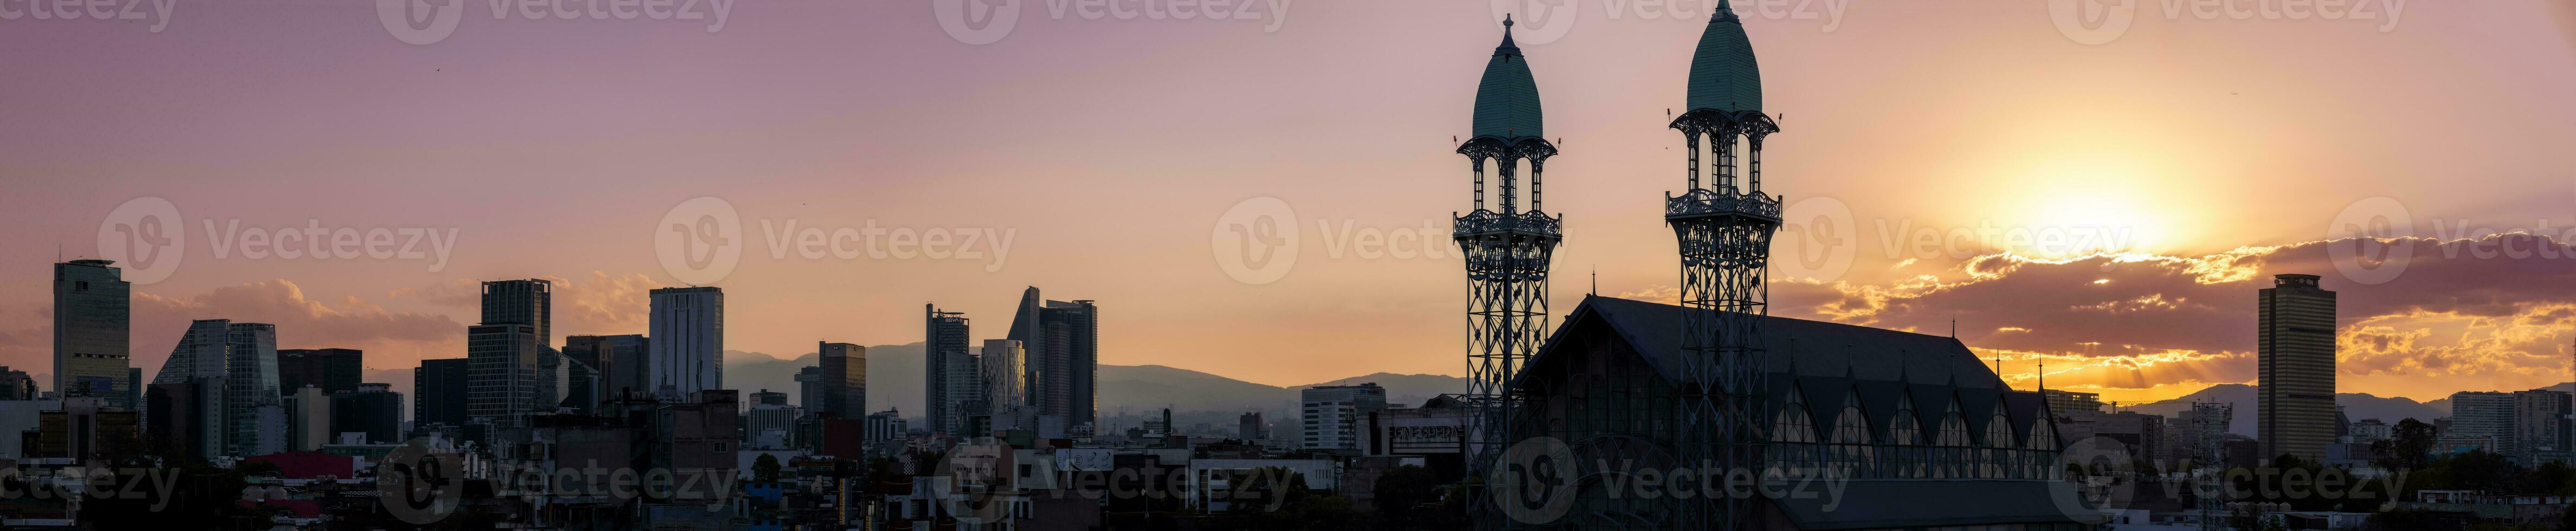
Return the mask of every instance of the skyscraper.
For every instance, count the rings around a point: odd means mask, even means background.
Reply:
[[[651,306],[649,321],[651,364],[649,370],[652,392],[681,398],[697,391],[723,389],[723,294],[718,287],[688,287],[683,288],[662,288],[650,290]]]
[[[413,421],[416,428],[436,424],[461,427],[468,419],[470,359],[466,358],[423,360],[415,370],[414,403]]]
[[[229,367],[228,360],[233,348],[230,321],[221,319],[192,321],[152,381],[152,386],[165,386],[163,400],[171,410],[152,409],[147,417],[155,424],[151,430],[167,444],[166,450],[201,459],[223,455],[230,449],[228,423],[231,413],[224,398],[230,386],[226,378]]]
[[[286,419],[278,375],[275,325],[263,323],[229,323],[225,378],[227,383],[224,399],[230,456],[246,457],[279,453],[287,448],[284,427]]]
[[[356,390],[363,373],[363,351],[357,349],[328,348],[324,349],[282,349],[278,350],[281,393],[294,395],[297,389],[308,386],[318,387],[327,395]]]
[[[363,383],[355,390],[333,394],[331,400],[330,440],[337,441],[340,433],[363,433],[365,442],[371,444],[393,444],[402,442],[397,431],[403,414],[401,410],[403,394],[390,391],[390,386],[382,383]]]
[[[553,345],[550,331],[551,281],[540,279],[520,280],[487,281],[482,283],[480,323],[485,324],[528,324],[533,326],[540,345]]]
[[[982,399],[992,413],[999,414],[1013,407],[1025,407],[1030,405],[1025,383],[1027,374],[1025,352],[1022,343],[1017,340],[985,340],[978,355],[983,393]]]
[[[2336,324],[2336,292],[2321,289],[2318,275],[2282,274],[2275,277],[2275,287],[2260,290],[2258,342],[2259,437],[2263,460],[2286,454],[2312,460],[2322,458],[2337,428],[2335,400]]]
[[[1374,383],[1356,385],[1311,387],[1301,391],[1304,432],[1299,449],[1359,449],[1364,440],[1359,420],[1386,408],[1386,394],[1384,388]]]
[[[107,399],[110,406],[135,408],[129,395],[137,383],[129,381],[130,285],[121,279],[120,270],[106,260],[75,260],[54,265],[54,306],[53,323],[54,375],[53,388],[62,398],[93,396]]]
[[[536,409],[539,390],[537,375],[540,345],[534,325],[514,324],[487,324],[470,326],[468,332],[468,362],[466,415],[472,421],[489,421],[496,424],[513,425],[516,415]]]
[[[2513,393],[2515,414],[2512,430],[2514,450],[2524,463],[2532,466],[2549,461],[2567,461],[2570,457],[2569,436],[2570,426],[2571,398],[2568,392],[2548,389],[2536,389]]]
[[[934,304],[925,304],[924,382],[927,429],[933,433],[954,434],[957,427],[951,421],[960,414],[953,407],[960,396],[972,396],[953,388],[952,384],[958,382],[955,359],[971,357],[969,350],[969,334],[970,320],[962,316],[963,312],[948,312],[937,309]]]
[[[595,393],[597,401],[611,399],[626,391],[651,391],[654,386],[648,384],[649,353],[647,349],[648,339],[643,335],[580,335],[567,337],[561,353],[571,361],[567,377],[577,389],[584,384],[584,376],[594,378],[597,386]]]
[[[864,347],[848,343],[820,343],[818,347],[822,404],[818,406],[808,404],[807,410],[816,414],[827,413],[838,419],[861,419],[868,413],[866,406],[867,359]]]
[[[1044,300],[1038,288],[1030,287],[1024,291],[1007,338],[1020,341],[1026,353],[1026,366],[1023,384],[1030,405],[1040,414],[1060,417],[1068,427],[1095,421],[1098,313],[1096,305],[1091,300],[1061,301]]]

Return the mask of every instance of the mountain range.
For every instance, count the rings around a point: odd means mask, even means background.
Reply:
[[[1238,413],[1259,411],[1275,424],[1293,418],[1300,389],[1320,385],[1350,385],[1373,382],[1386,388],[1391,406],[1415,406],[1436,395],[1465,391],[1465,379],[1448,375],[1378,373],[1287,387],[1247,382],[1208,373],[1160,365],[1104,365],[1099,366],[1097,407],[1105,426],[1133,425],[1112,419],[1123,418],[1138,422],[1166,407],[1173,408],[1177,423],[1229,425]],[[894,408],[914,417],[923,410],[922,343],[867,346],[869,380],[868,405],[873,411]],[[788,359],[758,352],[727,350],[724,371],[729,386],[747,393],[766,390],[788,393],[791,403],[799,402],[794,375],[800,368],[817,364],[817,354],[808,353]],[[2175,399],[2121,406],[2122,410],[2171,416],[2189,408],[2192,402],[2216,401],[2235,405],[2231,432],[2255,436],[2258,399],[2255,386],[2244,384],[2217,384]],[[2409,418],[2426,421],[2450,415],[2447,398],[2422,402],[2402,397],[2380,397],[2365,393],[2339,393],[2336,400],[2351,420],[2376,418],[2392,423]],[[411,394],[411,374],[409,369],[366,370],[366,381],[391,383],[396,391]]]

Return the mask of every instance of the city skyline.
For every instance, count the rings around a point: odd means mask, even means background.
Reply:
[[[1164,334],[1103,334],[1101,364],[1164,364],[1279,386],[1379,372],[1464,375],[1455,353],[1458,259],[1332,258],[1316,222],[1393,230],[1439,220],[1462,184],[1444,136],[1466,134],[1467,85],[1498,30],[1483,6],[1312,6],[1275,33],[1225,23],[1140,25],[1136,36],[1074,30],[1084,21],[1035,21],[986,49],[956,45],[933,24],[908,24],[845,39],[927,46],[916,60],[866,54],[867,61],[959,62],[983,71],[876,86],[910,106],[852,102],[814,121],[805,108],[757,108],[738,118],[689,113],[682,122],[738,129],[775,147],[618,125],[613,136],[669,151],[703,140],[717,163],[647,157],[547,178],[456,162],[393,171],[355,154],[420,140],[434,159],[469,149],[440,139],[480,137],[537,146],[502,159],[559,170],[634,150],[514,134],[597,137],[604,129],[568,126],[499,134],[447,117],[537,113],[520,102],[442,99],[411,109],[308,94],[251,95],[236,108],[295,111],[268,120],[194,107],[181,122],[244,120],[288,143],[343,132],[303,117],[349,108],[417,128],[360,129],[343,152],[319,149],[263,158],[203,125],[135,139],[140,163],[114,164],[74,141],[118,138],[58,113],[31,114],[0,173],[31,186],[1,218],[34,231],[36,244],[0,252],[10,272],[95,255],[99,224],[124,202],[147,195],[175,202],[190,240],[186,261],[164,280],[134,286],[133,366],[151,375],[192,318],[278,322],[280,348],[362,348],[376,373],[460,355],[476,310],[460,296],[485,279],[561,279],[554,336],[644,333],[643,290],[687,284],[659,267],[647,234],[672,206],[702,195],[723,198],[743,213],[744,263],[719,283],[733,304],[726,349],[792,358],[816,338],[874,346],[919,342],[909,306],[939,299],[999,326],[1011,292],[1032,284],[1118,303],[1120,326]],[[2560,13],[2528,5],[2416,6],[2393,32],[2359,22],[2245,25],[2149,19],[2110,45],[2069,43],[2039,7],[1859,6],[1832,32],[1812,21],[1756,17],[1785,131],[1822,141],[1778,145],[1766,163],[1851,208],[1854,259],[1838,279],[1817,284],[1778,274],[1773,315],[1944,333],[1956,316],[1960,338],[2026,389],[2044,359],[2050,386],[2132,403],[2255,379],[2251,288],[2274,273],[2316,273],[2344,297],[2342,391],[2433,400],[2454,391],[2527,389],[2566,381],[2575,271],[2566,259],[2487,259],[2426,247],[2388,284],[2365,285],[2338,271],[2322,240],[2341,213],[2374,197],[2396,197],[2420,238],[2576,225],[2563,207],[2573,183],[2532,160],[2571,134],[2534,117],[2570,115],[2563,93],[2571,56]],[[1696,24],[1589,18],[1559,39],[1521,46],[1563,60],[1543,66],[1568,156],[1550,161],[1550,206],[1570,219],[1559,274],[1599,272],[1602,295],[1667,301],[1669,232],[1633,204],[1660,189],[1674,139],[1651,126],[1681,95],[1678,80],[1634,75],[1681,62]],[[1007,261],[777,259],[760,222],[864,228],[870,219],[885,227],[1016,229]],[[453,260],[313,261],[214,256],[204,222],[252,227],[425,227],[458,229]],[[1212,263],[1207,233],[1228,208],[1250,197],[1277,197],[1297,211],[1310,247],[1278,282],[1246,285]],[[1122,88],[1161,82],[1182,88],[1178,104],[1220,109],[1240,94],[1279,108],[1121,117],[1096,108],[1065,109],[1172,156],[1091,155],[1107,145],[1055,125],[967,142],[986,131],[947,125],[1036,110],[1006,101],[1104,100],[1103,109],[1135,109],[1146,101]],[[2133,228],[2142,254],[2076,260],[2038,248],[2002,257],[1912,252],[1906,230],[1977,229],[1984,220],[2001,229]],[[517,67],[443,68],[445,54],[485,51],[524,39],[637,29],[496,25],[362,74],[422,92],[461,82],[525,88]],[[824,34],[831,16],[917,17],[900,6],[788,6],[742,12],[725,34],[643,31],[638,47],[667,51]],[[32,274],[0,276],[0,315],[26,316],[0,333],[0,365],[49,368],[47,287]],[[667,61],[783,83],[701,80],[636,97],[660,105],[732,89],[773,97],[855,86],[869,77],[803,78],[759,65],[721,67],[676,53]],[[1141,82],[1070,79],[1046,63],[1111,66],[1151,38],[1231,52],[1175,49],[1134,57],[1148,66],[1209,65],[1244,82],[1145,72]],[[1353,160],[1256,169],[1236,146],[1298,140]],[[77,28],[30,26],[20,36],[94,44],[100,57],[162,63],[132,40]],[[531,192],[460,212],[363,198],[445,197],[507,181]],[[401,49],[382,34],[269,36],[325,60],[333,43],[382,53]],[[1942,54],[2009,48],[2031,61],[1977,66],[1976,77],[1924,70]],[[79,100],[135,94],[36,66],[31,77]],[[941,166],[966,145],[1034,145],[1010,160]],[[2354,111],[2380,101],[2431,101],[2440,111],[2355,122]],[[1936,98],[1851,98],[1849,86],[1918,86]],[[1373,85],[1319,73],[1408,81],[1359,103],[1332,96]],[[568,123],[632,109],[588,100],[554,113]],[[1379,52],[1329,66],[1293,58],[1343,46]],[[166,38],[237,50],[259,44],[211,38],[181,23]],[[1888,42],[1954,42],[1953,31],[1995,35],[1994,41],[1892,50]],[[371,14],[316,10],[280,20],[325,25]],[[2280,124],[2326,124],[2306,139],[2269,143]],[[1159,131],[1164,128],[1238,132],[1223,143]],[[1550,307],[1570,308],[1588,289],[1562,283]],[[2456,176],[2489,186],[2421,187],[2425,175]],[[940,94],[970,81],[1000,92],[973,99]],[[1069,164],[1077,179],[1007,179]],[[214,163],[187,180],[148,168],[189,168],[190,159]],[[2458,57],[2429,50],[2497,48],[2521,52]],[[1871,157],[1835,156],[1849,145],[1886,146]],[[2496,84],[2498,71],[2529,72],[2535,82]],[[599,194],[569,207],[531,198]],[[362,198],[342,205],[308,200],[307,193]],[[1147,201],[1099,191],[1161,189]],[[2000,83],[2045,96],[1979,89]],[[2376,84],[2390,70],[2413,82]],[[207,9],[219,21],[247,12]],[[1314,328],[1337,333],[1299,343]]]

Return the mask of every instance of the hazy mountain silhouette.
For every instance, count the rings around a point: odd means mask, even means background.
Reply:
[[[2144,413],[2171,416],[2190,408],[2191,402],[2221,402],[2235,404],[2230,432],[2248,436],[2256,436],[2259,397],[2255,386],[2244,384],[2218,384],[2178,398],[2132,406],[2123,404],[2122,409]],[[2337,403],[2351,420],[2377,418],[2392,424],[2408,418],[2426,422],[2449,415],[2447,400],[2436,400],[2432,403],[2420,403],[2404,397],[2379,397],[2365,393],[2338,393]]]
[[[1132,416],[1170,406],[1180,413],[1263,411],[1281,413],[1293,408],[1300,387],[1279,387],[1243,381],[1208,373],[1158,365],[1100,365],[1098,411],[1103,417],[1117,415],[1123,407]],[[869,382],[868,408],[880,411],[892,406],[911,416],[923,411],[922,343],[867,346]],[[799,402],[794,374],[803,367],[816,364],[816,354],[809,353],[788,359],[758,352],[726,351],[725,376],[727,385],[747,393],[764,389],[791,394],[790,403]],[[1375,382],[1388,388],[1391,404],[1416,405],[1436,394],[1463,392],[1464,379],[1440,375],[1403,375],[1380,373],[1308,385],[1336,385]]]

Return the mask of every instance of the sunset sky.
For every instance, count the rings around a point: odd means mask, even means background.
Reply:
[[[665,216],[692,198],[717,197],[740,216],[741,264],[712,283],[728,293],[727,348],[793,358],[822,340],[875,345],[920,342],[922,303],[969,313],[978,339],[1001,337],[1020,289],[1100,302],[1103,364],[1171,366],[1291,386],[1377,372],[1463,374],[1463,273],[1447,233],[1450,214],[1469,209],[1469,174],[1451,139],[1467,134],[1476,81],[1512,10],[1561,153],[1547,164],[1546,207],[1567,220],[1552,298],[1561,315],[1597,283],[1602,295],[1669,300],[1678,273],[1672,236],[1658,212],[1664,193],[1683,188],[1684,155],[1665,113],[1677,109],[1707,3],[1261,0],[1220,20],[1083,15],[1083,5],[1055,0],[967,0],[969,9],[1018,9],[1010,28],[949,31],[935,12],[951,0],[707,2],[690,9],[731,11],[699,20],[534,19],[469,0],[454,34],[412,45],[387,28],[372,1],[179,2],[164,21],[0,19],[0,224],[0,365],[50,373],[50,262],[99,255],[102,224],[136,198],[166,199],[184,218],[184,256],[163,280],[134,287],[133,359],[151,375],[192,317],[275,322],[282,348],[363,347],[370,369],[407,369],[423,358],[463,357],[476,280],[558,278],[555,335],[644,333],[646,289],[683,284],[656,252]],[[1780,131],[1765,145],[1766,186],[1793,204],[1772,281],[1773,314],[1946,334],[1951,330],[2027,389],[2046,360],[2048,385],[2138,402],[2254,379],[2254,295],[2276,273],[2313,273],[2341,295],[2341,391],[2432,399],[2460,390],[2524,389],[2576,379],[2576,249],[2564,248],[2576,215],[2576,5],[2566,1],[2370,2],[2374,20],[2204,18],[2140,0],[2125,31],[2094,45],[2052,20],[2051,0],[1823,1],[1742,7]],[[233,227],[454,230],[448,260],[248,257]],[[805,257],[770,236],[795,227],[1005,235],[1007,256]],[[1240,204],[1293,211],[1297,254],[1265,284],[1228,274],[1225,215]],[[2334,258],[2342,227],[2389,219],[2407,258],[2346,273]],[[2071,236],[2070,241],[2011,241],[2014,234]]]

